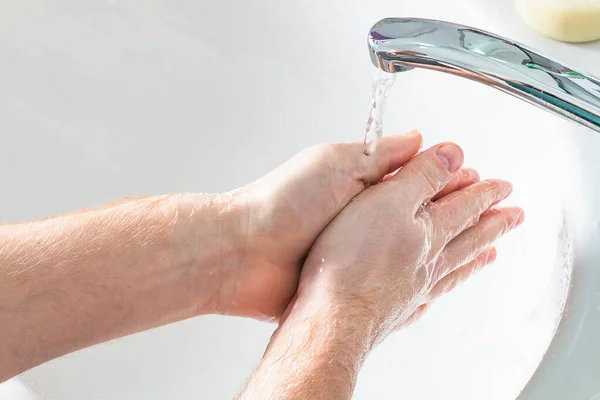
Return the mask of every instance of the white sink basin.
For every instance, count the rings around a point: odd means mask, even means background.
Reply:
[[[175,3],[64,1],[55,6],[0,5],[0,109],[0,168],[19,174],[0,173],[0,186],[13,195],[2,197],[0,218],[6,221],[40,217],[129,195],[189,191],[225,191],[255,179],[305,147],[323,141],[361,140],[367,116],[372,68],[364,42],[371,23],[390,15],[420,15],[477,24],[477,18],[441,1],[417,4],[394,1],[324,2],[273,2],[268,0]],[[600,327],[599,297],[592,296],[598,252],[599,228],[593,219],[594,203],[600,199],[600,177],[595,177],[600,136],[476,83],[425,71],[413,71],[399,76],[389,101],[386,123],[388,133],[420,128],[428,145],[452,139],[464,147],[468,165],[479,169],[483,176],[510,179],[516,187],[511,202],[525,207],[528,223],[500,243],[498,261],[454,293],[439,301],[420,323],[391,337],[372,354],[359,378],[355,399],[408,399],[513,400],[534,374],[560,319],[574,260],[575,271],[569,309],[547,358],[529,386],[526,399],[589,400],[589,396],[542,396],[562,375],[572,380],[578,372],[590,387],[599,350],[584,350],[577,343],[592,336],[585,323]],[[21,377],[41,399],[77,400],[202,398],[225,399],[233,397],[258,361],[274,326],[253,321],[220,317],[202,317],[98,346],[40,366]],[[560,371],[551,357],[573,363],[574,371]]]
[[[420,323],[388,340],[370,358],[359,379],[358,398],[394,398],[392,394],[407,393],[406,398],[425,399],[515,399],[535,371],[551,340],[562,310],[569,285],[574,254],[574,243],[582,210],[590,209],[581,188],[584,180],[577,142],[584,136],[594,136],[542,111],[475,83],[427,71],[411,71],[398,76],[396,89],[390,97],[388,111],[398,111],[388,119],[388,127],[395,125],[406,127],[419,124],[430,144],[445,139],[462,143],[467,155],[467,164],[478,167],[484,176],[504,177],[515,184],[515,192],[509,202],[525,207],[528,224],[500,242],[498,261],[462,288],[443,299]],[[432,115],[426,119],[418,112],[428,108]],[[426,384],[431,378],[436,384]]]

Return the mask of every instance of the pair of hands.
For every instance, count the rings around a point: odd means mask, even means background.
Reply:
[[[418,154],[422,138],[416,133],[383,139],[375,156],[363,157],[361,143],[316,146],[303,152],[263,178],[235,192],[222,195],[189,194],[131,199],[25,224],[2,225],[1,279],[0,320],[12,329],[1,331],[0,352],[9,356],[0,359],[0,382],[43,362],[93,344],[204,313],[216,313],[279,320],[279,327],[247,393],[264,393],[275,382],[285,390],[302,388],[294,375],[303,364],[307,390],[334,389],[328,382],[313,386],[317,377],[330,377],[333,355],[345,354],[340,376],[359,367],[369,348],[393,330],[413,321],[437,298],[494,258],[493,241],[523,220],[521,208],[490,209],[510,193],[511,185],[502,181],[479,182],[477,172],[462,168],[463,152],[454,144],[442,144]],[[273,398],[315,398],[302,389],[296,397],[276,394]],[[269,371],[274,364],[280,369],[274,375]],[[293,354],[305,353],[302,360]]]
[[[228,292],[220,295],[231,307],[220,312],[262,319],[286,319],[296,315],[309,316],[321,309],[360,310],[378,333],[376,340],[381,340],[391,331],[412,322],[422,314],[430,303],[469,277],[473,272],[494,260],[496,253],[491,243],[524,220],[521,208],[492,209],[494,205],[508,196],[512,188],[508,182],[498,180],[480,181],[476,170],[462,169],[463,151],[453,143],[440,144],[418,154],[422,140],[418,133],[412,132],[406,135],[383,138],[375,156],[362,156],[361,143],[320,145],[304,151],[263,178],[239,190],[234,197],[243,222],[243,264],[227,286]]]

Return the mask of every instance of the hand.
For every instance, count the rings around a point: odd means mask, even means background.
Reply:
[[[259,366],[249,381],[240,398],[329,399],[351,399],[358,371],[371,348],[393,331],[411,322],[424,312],[426,306],[477,270],[494,259],[495,251],[490,245],[501,235],[522,222],[524,213],[520,208],[489,209],[511,193],[511,184],[503,181],[489,181],[466,184],[459,183],[479,181],[474,171],[459,169],[463,162],[463,152],[454,144],[442,144],[416,156],[395,174],[388,174],[383,182],[365,189],[335,217],[314,243],[304,263],[297,292],[284,313]]]
[[[243,210],[239,216],[243,247],[240,265],[230,276],[222,291],[221,313],[268,319],[279,317],[296,289],[301,268],[310,247],[324,228],[353,198],[365,189],[401,167],[415,155],[421,145],[421,135],[414,132],[407,135],[382,138],[375,158],[362,155],[362,143],[342,144],[324,144],[307,149],[261,179],[237,191],[233,200],[234,206]],[[455,178],[451,186],[457,187],[467,185],[478,179],[477,174],[470,171],[461,171]]]
[[[513,188],[508,182],[497,180],[479,182],[451,192],[446,187],[463,162],[463,152],[454,144],[441,144],[419,154],[390,179],[366,189],[333,220],[315,242],[304,265],[296,298],[291,303],[284,317],[296,321],[309,319],[327,310],[339,324],[347,324],[363,334],[361,340],[372,345],[382,340],[391,332],[411,322],[421,314],[430,303],[470,276],[473,272],[494,260],[496,252],[491,245],[497,239],[523,221],[523,211],[519,208],[491,209],[494,205],[508,196]]]

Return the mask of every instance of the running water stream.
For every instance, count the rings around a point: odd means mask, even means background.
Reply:
[[[372,103],[366,130],[363,149],[363,154],[369,156],[375,153],[377,145],[383,133],[383,115],[388,94],[395,81],[396,74],[388,73],[377,69],[374,79],[372,89]]]

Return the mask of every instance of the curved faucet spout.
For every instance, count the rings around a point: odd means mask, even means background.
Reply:
[[[442,71],[484,83],[576,122],[600,133],[600,80],[585,74],[540,54],[532,49],[510,40],[478,29],[442,21],[410,18],[388,18],[380,21],[370,30],[368,41],[372,63],[386,72],[402,72],[416,67]]]

